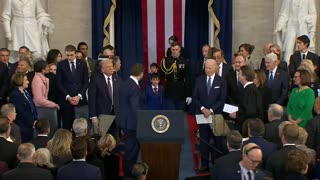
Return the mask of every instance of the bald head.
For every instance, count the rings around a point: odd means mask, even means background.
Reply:
[[[241,162],[242,166],[248,170],[254,170],[262,161],[263,156],[261,148],[256,144],[254,143],[250,143],[243,147],[243,157]]]
[[[205,71],[207,76],[211,76],[217,72],[217,70],[218,66],[216,61],[212,59],[207,59],[205,63]]]
[[[266,43],[263,49],[263,51],[265,55],[271,52],[270,49],[270,47],[274,44],[272,43],[268,42],[270,43]]]

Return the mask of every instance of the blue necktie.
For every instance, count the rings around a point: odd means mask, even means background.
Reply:
[[[251,173],[250,171],[247,172],[248,178],[248,180],[252,180]]]
[[[270,74],[268,82],[268,87],[271,88],[272,87],[273,79],[273,73],[274,72],[270,71]]]
[[[209,95],[211,87],[211,77],[209,77],[207,84],[207,94]]]

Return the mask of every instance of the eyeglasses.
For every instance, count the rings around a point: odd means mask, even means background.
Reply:
[[[299,76],[295,76],[292,78],[297,78],[301,76]]]
[[[262,163],[261,159],[259,162],[259,160],[255,160],[251,159],[249,155],[248,156],[247,154],[248,160],[249,158],[253,165],[254,164],[258,164]]]

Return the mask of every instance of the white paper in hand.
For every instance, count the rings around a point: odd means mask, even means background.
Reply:
[[[228,104],[224,104],[223,112],[230,113],[237,112],[238,111],[238,107],[233,105]]]
[[[212,116],[210,116],[207,118],[205,118],[203,114],[197,114],[196,117],[197,124],[208,124],[212,123]]]

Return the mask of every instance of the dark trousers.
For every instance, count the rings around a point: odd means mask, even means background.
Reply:
[[[223,136],[214,136],[210,127],[208,124],[199,124],[199,134],[201,139],[200,142],[201,161],[202,166],[207,166],[208,168],[209,162],[209,155],[213,150],[212,148],[207,145],[207,143],[211,143],[210,142],[211,137],[213,137],[215,142],[214,145],[215,149],[216,148],[223,153],[223,154],[216,152],[216,157],[220,157],[221,156],[228,151],[226,147],[225,141]]]
[[[123,129],[123,130],[125,137],[125,153],[124,157],[123,168],[125,176],[126,176],[130,175],[130,170],[132,167],[137,161],[140,149],[140,145],[136,137],[136,132],[135,130]]]
[[[184,110],[185,106],[185,99],[181,99],[167,98],[166,101],[166,109],[169,110]]]
[[[61,107],[61,113],[62,123],[62,127],[65,129],[71,130],[75,116],[74,107],[70,104],[64,103]]]

